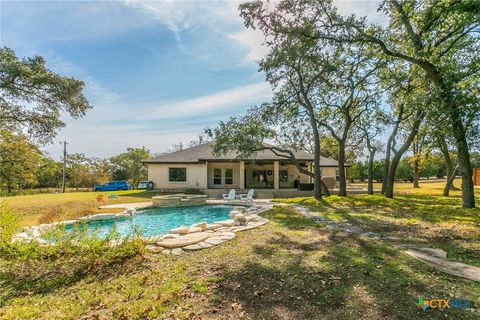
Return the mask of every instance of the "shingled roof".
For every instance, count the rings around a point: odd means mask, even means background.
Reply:
[[[240,161],[236,152],[230,152],[224,155],[217,157],[213,155],[213,146],[215,143],[214,141],[189,148],[142,161],[144,163],[201,163],[207,161]],[[275,154],[270,150],[264,150],[257,153],[256,154],[253,159],[243,159],[241,160],[274,161],[276,160],[281,161],[289,161],[284,157],[282,157]],[[300,151],[294,153],[296,159],[302,161],[313,161],[314,155],[310,153]],[[338,162],[334,160],[322,157],[320,158],[320,166],[327,167],[338,166]]]

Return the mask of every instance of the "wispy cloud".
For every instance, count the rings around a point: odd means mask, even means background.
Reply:
[[[109,89],[109,88],[93,77],[86,71],[72,63],[67,61],[57,54],[50,50],[42,52],[42,55],[46,58],[48,67],[58,73],[82,80],[85,84],[86,95],[89,100],[99,106],[116,103],[120,99],[120,95]]]
[[[227,35],[233,39],[239,42],[248,48],[248,53],[246,56],[246,60],[250,62],[257,62],[261,60],[268,52],[268,47],[264,43],[264,37],[262,33],[257,30],[248,29]]]
[[[190,99],[156,104],[154,103],[143,104],[132,110],[131,106],[120,107],[117,103],[114,108],[121,111],[110,117],[110,121],[119,122],[128,122],[133,123],[137,121],[150,122],[154,122],[168,120],[196,118],[200,116],[206,118],[210,115],[219,113],[226,114],[231,114],[243,112],[253,104],[268,101],[272,96],[272,92],[268,83],[264,82],[260,82],[254,84],[242,86],[217,92],[211,94]],[[141,109],[141,113],[136,111]],[[215,123],[210,124],[215,126]]]
[[[21,1],[2,2],[2,27],[0,31],[2,42],[15,46],[30,47],[40,44],[64,42],[73,42],[78,40],[87,41],[94,41],[120,35],[143,28],[152,24],[154,20],[126,8],[116,1],[40,1],[35,5],[29,5],[29,2]],[[29,38],[29,43],[21,43],[24,38]],[[3,31],[8,26],[8,32]]]
[[[263,44],[263,36],[258,30],[245,29],[243,21],[239,15],[238,9],[239,1],[154,1],[124,0],[124,4],[138,9],[152,16],[158,21],[166,26],[175,36],[178,46],[184,53],[188,53],[204,60],[208,60],[217,64],[225,59],[211,52],[218,48],[225,48],[226,42],[230,41],[245,49],[245,57],[236,61],[240,64],[245,62],[252,63],[260,59],[266,52],[266,48]],[[184,37],[190,40],[193,33],[199,41],[185,41]],[[225,61],[225,65],[231,65],[232,61]]]
[[[261,82],[250,85],[240,86],[232,89],[220,91],[215,93],[190,99],[167,103],[151,103],[139,105],[123,104],[117,99],[115,103],[99,105],[89,112],[85,118],[73,121],[67,119],[68,124],[58,137],[62,139],[65,137],[71,142],[72,152],[84,152],[83,149],[96,156],[107,156],[121,152],[128,146],[145,146],[155,152],[163,151],[178,141],[188,142],[193,137],[207,127],[214,127],[219,120],[223,120],[229,115],[244,113],[251,105],[270,100],[272,93],[270,87],[267,83]],[[57,144],[46,147],[48,151],[54,154],[59,150]]]

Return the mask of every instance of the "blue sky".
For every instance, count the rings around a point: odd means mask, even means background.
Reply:
[[[214,127],[217,122],[235,114],[242,114],[252,105],[270,100],[272,93],[256,63],[266,51],[259,33],[245,28],[238,14],[238,2],[225,1],[7,1],[1,0],[1,45],[14,49],[20,57],[39,54],[46,58],[48,67],[56,72],[83,80],[86,84],[86,94],[94,108],[83,119],[75,120],[65,117],[67,125],[58,135],[55,143],[45,148],[53,157],[58,158],[61,151],[58,141],[65,139],[69,142],[70,152],[81,152],[90,156],[107,157],[123,151],[128,147],[146,147],[154,152],[162,152],[176,142],[191,140],[206,127]],[[343,1],[338,2],[341,12],[374,13],[377,1]]]

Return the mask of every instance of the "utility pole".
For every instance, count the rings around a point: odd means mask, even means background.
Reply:
[[[63,141],[63,164],[62,181],[62,193],[65,193],[65,187],[66,169],[66,163],[67,149],[66,151],[67,142],[65,141]]]

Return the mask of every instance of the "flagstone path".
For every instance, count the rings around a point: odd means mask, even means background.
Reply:
[[[480,282],[480,268],[462,263],[447,260],[447,253],[441,249],[433,248],[428,244],[415,244],[403,241],[399,238],[395,237],[387,236],[374,232],[365,232],[359,227],[345,220],[334,220],[321,216],[319,212],[311,212],[308,208],[294,204],[294,208],[301,213],[309,217],[315,221],[324,224],[327,228],[357,234],[361,237],[365,237],[386,242],[392,245],[396,248],[403,251],[408,255],[442,272],[475,281]]]

